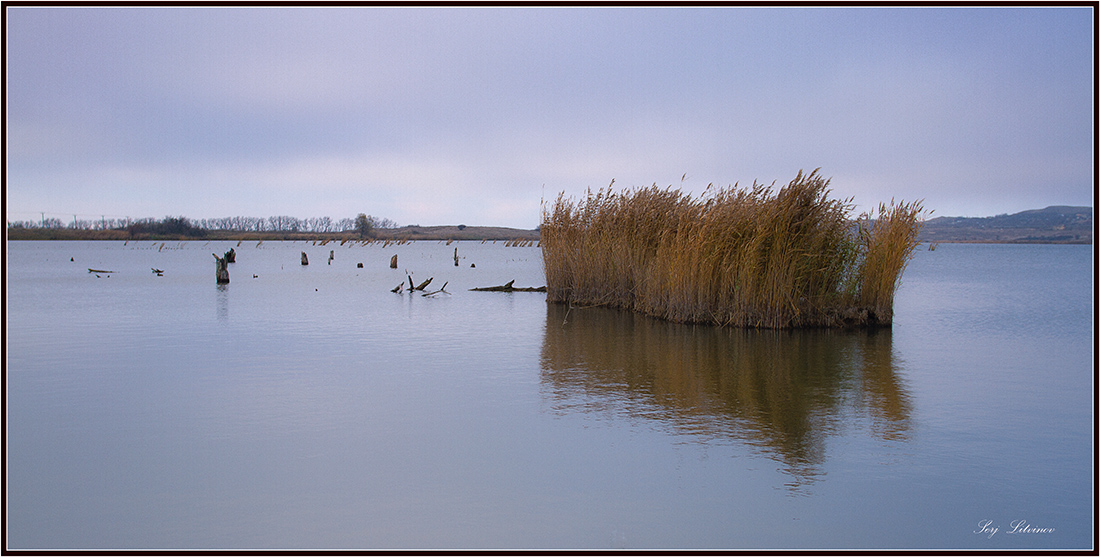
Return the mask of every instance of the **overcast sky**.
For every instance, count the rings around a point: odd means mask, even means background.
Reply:
[[[1054,205],[1093,205],[1094,70],[1091,8],[372,8],[146,8],[6,7],[6,190],[8,221],[40,218],[157,217],[293,216],[346,218],[362,212],[408,224],[465,224],[534,228],[540,221],[540,200],[584,193],[586,188],[670,185],[700,194],[708,184],[788,183],[800,169],[821,168],[837,198],[853,197],[862,210],[884,201],[922,199],[935,216],[986,216]]]

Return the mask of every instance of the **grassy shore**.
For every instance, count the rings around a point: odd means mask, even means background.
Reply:
[[[892,321],[894,291],[917,243],[923,209],[919,202],[880,205],[878,212],[851,219],[852,202],[828,199],[828,182],[815,172],[799,175],[779,192],[755,182],[751,188],[711,188],[698,200],[674,190],[653,187],[621,192],[601,190],[577,201],[559,196],[551,208],[544,207],[541,231],[548,297],[551,302],[623,308],[674,321],[765,328],[822,327],[889,325]]]

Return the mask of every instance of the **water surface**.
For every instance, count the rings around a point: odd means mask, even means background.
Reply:
[[[6,329],[7,537],[9,548],[527,548],[1091,548],[1093,536],[1093,286],[1091,246],[940,245],[935,252],[918,251],[897,294],[894,327],[875,331],[752,331],[672,324],[613,310],[547,305],[544,294],[469,292],[474,286],[543,284],[540,250],[470,242],[419,242],[398,246],[264,242],[148,242],[8,242],[6,249]],[[389,292],[410,275],[447,290],[430,296]],[[213,256],[234,247],[230,285],[215,285]],[[1008,533],[1016,520],[1052,533]],[[400,268],[387,267],[396,252]]]

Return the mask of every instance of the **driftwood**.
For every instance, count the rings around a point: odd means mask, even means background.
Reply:
[[[215,254],[212,254],[216,261],[216,280],[217,284],[228,284],[230,281],[229,274],[227,268],[227,261],[225,257],[219,257]]]
[[[459,266],[459,258],[457,252],[457,246],[454,251],[454,266]]]
[[[334,250],[330,250],[330,254],[328,260],[328,264],[331,265],[331,263],[334,259]]]
[[[546,286],[536,287],[522,287],[518,288],[513,286],[514,279],[503,285],[488,287],[471,288],[470,291],[481,291],[504,292],[546,292]]]
[[[445,282],[442,287],[438,290],[433,292],[428,292],[421,295],[426,297],[441,293],[449,295],[452,293],[446,291],[445,289],[448,283],[449,282]]]
[[[397,254],[395,254],[391,257],[390,264],[390,268],[392,269],[396,269],[397,267]]]
[[[156,274],[158,276],[163,276],[163,272],[165,271],[159,269],[153,268],[151,268],[152,272]]]
[[[89,273],[97,273],[108,274],[113,273],[116,271],[104,270],[103,270],[88,268]]]
[[[410,293],[414,291],[424,291],[427,285],[431,283],[434,277],[427,279],[415,287],[411,275],[406,278],[408,278],[409,289]],[[404,283],[400,283],[390,291],[396,293],[401,293],[404,287]],[[448,292],[443,292],[443,290],[446,286],[448,282],[445,282],[442,288],[437,291],[425,294],[426,295],[435,294],[441,292],[451,294]]]
[[[301,252],[301,265],[308,265],[308,258],[306,253],[305,252]]]

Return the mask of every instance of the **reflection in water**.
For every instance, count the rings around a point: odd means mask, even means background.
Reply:
[[[884,440],[906,440],[909,428],[910,400],[896,373],[889,329],[862,331],[816,330],[752,330],[676,324],[623,311],[600,308],[569,309],[566,305],[548,304],[546,330],[542,352],[542,385],[557,412],[608,412],[634,418],[651,418],[705,441],[735,440],[758,448],[780,460],[795,479],[794,487],[813,480],[824,462],[824,438],[854,424],[868,424],[873,435]]]
[[[216,286],[217,290],[216,310],[217,318],[220,320],[227,320],[229,312],[228,305],[228,290],[229,286],[226,284],[220,284]]]

